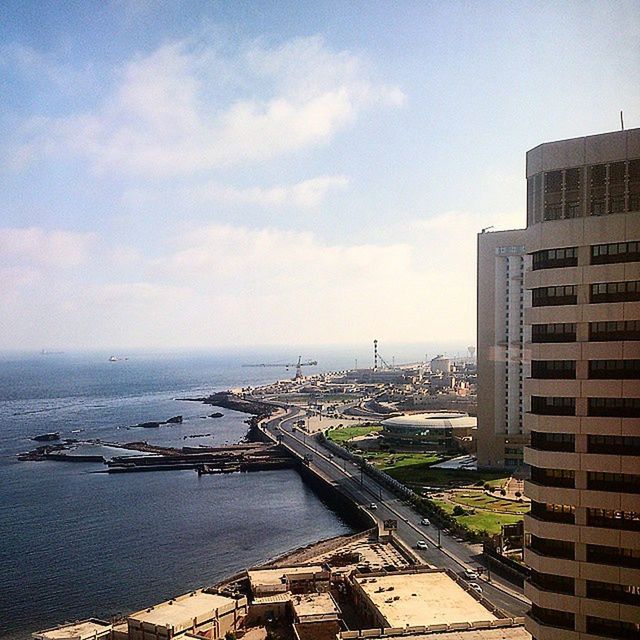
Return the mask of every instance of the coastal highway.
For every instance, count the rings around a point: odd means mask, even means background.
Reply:
[[[448,568],[459,574],[466,568],[477,568],[479,564],[473,559],[477,552],[441,531],[440,538],[441,549],[437,547],[438,531],[432,526],[420,525],[420,516],[408,505],[404,503],[372,478],[362,473],[358,465],[333,455],[310,435],[294,427],[294,423],[305,415],[303,410],[291,407],[284,416],[278,416],[262,424],[275,438],[281,433],[283,443],[300,456],[311,455],[311,466],[339,486],[340,490],[380,520],[393,519],[398,520],[398,530],[395,535],[424,562],[439,568]],[[492,603],[512,616],[522,616],[530,605],[518,588],[495,575],[491,575],[491,583],[484,574],[479,581],[482,587],[484,596]],[[428,546],[426,550],[415,549],[418,540],[425,540]],[[378,506],[375,510],[367,509],[372,502]]]

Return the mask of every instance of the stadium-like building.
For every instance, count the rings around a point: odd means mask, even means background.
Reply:
[[[383,429],[381,434],[387,444],[394,447],[443,452],[456,452],[467,448],[463,443],[471,441],[472,433],[477,425],[477,419],[465,413],[453,412],[431,412],[427,413],[408,414],[387,419],[381,422]]]

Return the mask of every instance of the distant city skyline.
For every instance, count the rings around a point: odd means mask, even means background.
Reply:
[[[636,2],[280,3],[115,1],[105,3],[5,2],[0,10],[0,295],[0,349],[149,348],[211,348],[258,345],[365,344],[376,337],[389,343],[475,344],[476,233],[483,227],[516,228],[525,226],[524,151],[542,142],[620,129],[619,112],[623,109],[626,128],[640,127],[640,5]]]

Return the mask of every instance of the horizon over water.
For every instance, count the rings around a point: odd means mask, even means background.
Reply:
[[[144,440],[170,446],[231,443],[241,440],[247,432],[247,415],[224,409],[222,419],[207,418],[214,408],[195,402],[180,402],[175,398],[201,395],[232,387],[262,384],[293,374],[282,369],[243,368],[242,363],[273,361],[273,354],[243,352],[241,356],[194,353],[152,354],[132,351],[128,359],[110,363],[105,353],[70,353],[56,354],[0,354],[0,589],[0,638],[27,638],[30,632],[78,618],[93,616],[108,617],[148,606],[187,591],[216,582],[240,570],[316,540],[352,531],[350,525],[318,498],[293,470],[199,477],[194,471],[173,471],[110,475],[98,472],[105,467],[96,463],[20,462],[15,456],[40,444],[29,439],[42,432],[61,431],[61,438],[96,439],[119,442]],[[152,429],[126,429],[130,425],[151,420],[164,420],[178,414],[184,415],[184,424]]]
[[[367,349],[271,347],[260,350],[239,349],[214,352],[178,351],[167,352],[123,351],[113,354],[126,359],[109,363],[110,352],[26,353],[0,353],[0,567],[0,638],[23,638],[33,631],[87,616],[107,617],[143,608],[192,589],[212,584],[238,571],[314,541],[352,531],[351,526],[308,488],[294,470],[198,477],[192,470],[108,475],[100,472],[105,466],[95,463],[19,462],[15,455],[39,445],[30,438],[42,432],[61,431],[61,438],[94,439],[118,443],[144,440],[167,446],[234,443],[246,436],[248,415],[224,409],[222,419],[207,418],[213,407],[175,398],[201,396],[217,390],[264,384],[294,375],[294,369],[246,367],[242,364],[298,361],[296,356],[320,361],[318,367],[304,369],[310,373],[351,368],[358,357],[361,366],[368,366]],[[184,416],[183,424],[151,429],[126,429],[139,422],[164,420],[179,414]],[[396,351],[406,361],[424,358],[424,347]]]

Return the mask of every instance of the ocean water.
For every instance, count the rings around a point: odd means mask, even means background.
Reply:
[[[101,472],[104,467],[96,463],[19,462],[15,455],[38,445],[29,438],[43,432],[60,431],[63,438],[100,439],[106,443],[140,441],[174,446],[239,442],[247,432],[246,415],[223,409],[224,417],[215,420],[206,416],[217,409],[196,402],[181,402],[176,398],[203,395],[225,388],[261,384],[292,374],[280,369],[243,368],[243,362],[273,362],[275,353],[231,354],[131,354],[128,359],[109,363],[107,354],[0,355],[0,638],[21,638],[38,629],[87,616],[109,617],[153,604],[191,589],[213,583],[244,568],[313,541],[351,531],[349,524],[316,496],[293,470],[200,477],[193,470],[109,475]],[[184,424],[151,429],[127,428],[140,422],[165,420],[181,413]],[[344,360],[328,357],[323,363],[322,370],[346,367]]]

